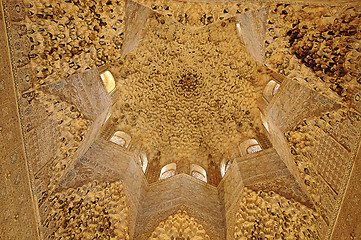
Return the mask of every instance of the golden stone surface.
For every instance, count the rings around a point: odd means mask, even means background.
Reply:
[[[360,72],[361,66],[361,6],[358,0],[312,0],[219,2],[215,0],[200,1],[148,0],[123,1],[65,0],[2,0],[0,10],[0,239],[108,239],[211,240],[282,239],[357,239],[361,232],[360,192],[361,90]],[[119,141],[113,141],[115,132]]]
[[[192,162],[197,162],[205,165],[209,154],[218,159],[231,149],[236,149],[242,139],[255,137],[255,127],[261,127],[256,99],[262,96],[254,90],[253,82],[257,81],[252,73],[256,70],[256,63],[248,57],[237,36],[235,25],[232,21],[224,21],[202,28],[187,27],[174,21],[168,17],[157,16],[150,19],[145,29],[145,36],[141,44],[137,49],[126,56],[120,72],[113,71],[117,79],[118,95],[119,99],[113,109],[115,120],[119,123],[119,128],[133,136],[133,141],[145,148],[147,153],[151,156],[159,150],[167,157],[167,162],[176,161],[180,158],[185,158]]]

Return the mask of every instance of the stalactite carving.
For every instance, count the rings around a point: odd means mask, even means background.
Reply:
[[[126,202],[126,198],[123,192],[123,185],[119,182],[114,182],[110,183],[106,182],[100,183],[94,181],[76,189],[70,188],[63,192],[57,193],[50,197],[50,214],[44,222],[42,227],[54,230],[48,237],[48,239],[100,239],[125,240],[129,240],[128,225],[128,208]]]
[[[318,216],[314,211],[299,203],[292,200],[289,200],[273,192],[266,193],[262,191],[256,192],[246,188],[243,191],[240,202],[239,210],[236,215],[236,220],[234,230],[234,239],[240,240],[257,239],[319,239],[316,229],[316,220]]]
[[[149,239],[150,240],[172,240],[176,239],[183,240],[210,240],[210,238],[207,234],[202,225],[198,223],[194,218],[189,216],[185,210],[181,209],[174,215],[170,216],[164,221],[162,221],[154,231]]]

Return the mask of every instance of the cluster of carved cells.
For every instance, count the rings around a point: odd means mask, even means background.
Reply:
[[[108,183],[108,182],[99,183],[96,181],[75,189],[70,188],[65,191],[49,197],[50,201],[50,213],[43,225],[47,229],[51,229],[54,231],[49,235],[48,239],[100,239],[123,240],[129,239],[128,228],[128,209],[126,203],[126,198],[123,192],[123,187],[121,183],[117,182]]]
[[[291,148],[291,152],[293,155],[295,163],[306,186],[308,191],[311,195],[311,197],[317,208],[327,223],[328,221],[328,217],[324,209],[318,209],[324,207],[320,203],[321,189],[320,185],[322,181],[318,172],[315,167],[315,163],[317,160],[315,154],[315,146],[320,145],[319,140],[322,136],[321,132],[329,130],[334,126],[336,122],[339,122],[346,118],[346,111],[343,109],[340,110],[323,114],[320,116],[304,120],[292,130],[285,134]]]
[[[234,231],[234,239],[240,240],[255,239],[319,239],[316,229],[316,223],[318,215],[314,211],[299,203],[292,200],[289,200],[273,192],[266,193],[262,191],[256,192],[246,188],[243,191],[240,202],[240,206],[236,216]]]
[[[185,210],[181,209],[174,215],[169,216],[165,221],[160,222],[156,229],[153,232],[148,240],[173,240],[177,239],[182,240],[208,240],[211,238],[207,234],[202,225],[196,222],[194,218],[189,216]]]
[[[266,43],[266,55],[268,58],[267,62],[270,67],[281,72],[286,75],[310,86],[316,90],[344,101],[349,101],[355,89],[360,87],[361,48],[360,42],[361,36],[360,28],[361,20],[361,12],[354,7],[326,7],[308,6],[284,4],[272,5],[268,22],[268,37]]]
[[[48,188],[49,191],[53,191],[56,185],[65,171],[77,150],[83,141],[88,128],[91,124],[90,120],[85,119],[83,115],[79,112],[75,106],[69,103],[62,101],[57,97],[37,90],[36,94],[37,98],[44,106],[50,117],[55,120],[60,128],[60,135],[58,143],[57,152],[51,165],[51,176]]]
[[[141,2],[161,14],[151,18],[147,26],[148,32],[139,48],[125,59],[122,68],[113,71],[118,79],[127,78],[124,82],[118,81],[120,101],[115,105],[114,114],[124,129],[128,129],[130,134],[149,151],[168,150],[164,155],[172,156],[176,153],[187,153],[186,158],[203,151],[205,155],[225,152],[228,146],[235,147],[241,136],[254,137],[254,125],[259,125],[256,100],[257,96],[252,84],[253,61],[247,58],[241,48],[233,22],[225,19],[249,10],[259,9],[260,4],[230,4],[222,6],[215,4],[193,4],[170,1],[162,4],[152,1]],[[303,75],[305,83],[320,91],[330,91],[344,100],[349,100],[353,92],[360,85],[361,49],[356,40],[360,40],[360,13],[353,8],[331,7],[315,7],[298,5],[280,4],[272,6],[268,23],[269,36],[266,42],[268,65],[290,77],[298,79]],[[35,72],[36,84],[48,83],[94,67],[111,63],[120,58],[123,37],[124,1],[51,1],[35,1],[25,0],[28,13],[25,22],[30,43],[29,64]],[[86,186],[50,196],[51,212],[45,222],[45,226],[54,229],[52,238],[79,239],[129,239],[127,224],[127,210],[122,187],[119,183],[101,184],[94,182]],[[272,193],[256,192],[245,189],[236,221],[235,239],[267,238],[272,239],[317,239],[314,225],[316,217],[312,210]],[[52,175],[48,189],[53,190],[82,141],[90,124],[75,107],[51,95],[38,91],[36,96],[45,106],[50,115],[57,120],[61,130],[58,152],[52,164]],[[306,120],[286,135],[299,170],[316,205],[319,200],[318,174],[314,170],[311,152],[317,141],[320,130],[332,127],[333,122],[343,120],[343,111],[324,114],[320,117]],[[209,239],[203,228],[183,210],[160,223],[149,239]],[[182,25],[205,25],[215,23],[196,32]]]
[[[55,81],[59,79],[67,77],[74,73],[83,71],[112,62],[120,57],[120,50],[122,46],[123,39],[124,19],[124,8],[125,2],[122,0],[94,1],[82,0],[64,0],[60,1],[48,0],[37,1],[25,0],[28,14],[25,21],[26,26],[30,43],[30,64],[34,72],[36,79],[35,84],[42,84]]]
[[[255,62],[246,55],[239,42],[234,22],[226,20],[198,29],[184,26],[165,16],[157,15],[148,21],[146,34],[140,46],[133,52],[128,54],[122,63],[120,73],[117,65],[112,70],[117,80],[118,90],[117,94],[119,99],[112,110],[113,116],[119,122],[119,128],[133,136],[132,142],[137,142],[145,148],[148,153],[162,151],[166,157],[185,158],[199,160],[206,159],[210,153],[214,156],[237,146],[242,137],[255,138],[255,126],[261,126],[256,99],[261,96],[255,90],[252,82],[256,81],[252,75],[256,67]]]
[[[242,2],[236,3],[226,2],[221,4],[217,2],[218,3],[204,2],[205,3],[197,2],[185,2],[169,0],[164,1],[162,0],[135,0],[139,3],[150,8],[154,11],[163,15],[171,16],[176,21],[185,25],[198,26],[202,26],[214,23],[214,22],[227,19],[246,12],[255,10],[260,8],[264,5],[254,2],[250,3]]]

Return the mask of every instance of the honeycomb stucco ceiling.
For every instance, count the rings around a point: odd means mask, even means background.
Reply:
[[[145,35],[139,47],[124,58],[119,65],[113,67],[112,71],[117,81],[117,101],[112,110],[113,114],[113,120],[117,122],[117,128],[131,134],[133,143],[146,150],[147,154],[151,156],[158,151],[162,152],[162,163],[172,162],[183,159],[206,166],[209,155],[218,160],[229,151],[234,151],[242,139],[255,137],[255,128],[259,129],[260,124],[257,100],[261,95],[252,84],[256,81],[254,74],[257,68],[256,64],[245,52],[238,37],[235,24],[232,19],[217,22],[208,26],[202,27],[187,26],[175,21],[170,17],[156,14],[147,23],[145,27]]]

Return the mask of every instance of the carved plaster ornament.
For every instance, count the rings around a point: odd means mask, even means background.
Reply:
[[[257,98],[262,96],[255,91],[253,74],[256,68],[256,64],[246,53],[239,41],[235,25],[231,20],[227,20],[213,24],[203,28],[186,27],[169,17],[156,15],[147,22],[145,37],[138,48],[126,56],[121,65],[114,66],[111,70],[117,80],[118,100],[112,109],[114,118],[119,122],[118,127],[132,136],[133,143],[142,146],[150,156],[161,150],[167,158],[167,162],[176,161],[183,158],[191,161],[198,161],[199,165],[207,166],[207,158],[210,153],[216,159],[230,149],[235,149],[242,138],[255,137],[256,126],[262,126],[259,117]]]
[[[239,40],[233,16],[264,7],[262,3],[191,3],[168,0],[164,1],[135,0],[157,12],[146,24],[144,38],[138,48],[122,59],[120,52],[124,37],[125,1],[61,1],[49,0],[43,1],[25,0],[27,15],[18,32],[28,37],[14,44],[17,49],[24,43],[30,50],[28,57],[19,57],[18,67],[26,66],[35,71],[34,89],[60,80],[89,69],[110,64],[117,81],[116,103],[111,110],[119,128],[126,130],[132,136],[134,144],[141,146],[151,155],[162,152],[163,162],[183,159],[205,166],[209,155],[219,159],[246,138],[254,138],[262,124],[259,118],[258,101],[262,94],[256,89],[256,64],[246,53]],[[266,45],[267,65],[272,69],[344,104],[349,102],[360,83],[360,12],[354,8],[346,6],[318,7],[287,4],[271,4]],[[34,100],[41,102],[52,119],[56,121],[60,128],[58,151],[50,167],[50,180],[46,188],[48,196],[49,212],[42,227],[53,229],[52,236],[73,239],[78,235],[81,240],[96,236],[100,239],[129,239],[128,226],[128,208],[121,183],[90,183],[79,188],[53,193],[56,185],[71,162],[72,157],[82,142],[91,123],[70,103],[61,101],[59,97],[36,90],[23,95],[29,103]],[[318,215],[304,206],[273,193],[256,192],[244,189],[234,227],[236,239],[265,238],[281,238],[286,234],[298,239],[315,239],[315,225]],[[313,153],[323,131],[331,131],[334,124],[347,119],[343,110],[323,114],[316,118],[306,119],[286,135],[299,172],[320,214],[327,220],[324,214],[328,210],[321,207],[322,191],[313,161]],[[181,210],[160,223],[149,239],[210,239],[201,224]],[[4,84],[0,83],[0,91],[5,89]]]
[[[124,13],[125,1],[107,2],[75,1],[55,1],[51,0],[44,4],[30,0],[24,1],[28,14],[25,23],[29,33],[28,37],[31,43],[30,62],[31,67],[36,70],[36,79],[35,86],[51,83],[60,79],[68,77],[75,73],[80,72],[115,61],[120,57],[120,50],[122,43],[124,26],[123,22],[124,18]]]
[[[177,211],[177,213],[169,217],[164,221],[160,222],[156,229],[154,230],[149,239],[150,240],[172,240],[176,239],[183,240],[208,240],[210,239],[205,230],[203,226],[197,222],[194,218],[189,216],[187,212],[183,209],[181,209]]]
[[[267,64],[270,68],[298,81],[303,84],[343,104],[348,104],[352,99],[355,89],[358,85],[357,81],[359,69],[353,62],[357,62],[357,57],[360,53],[359,42],[361,35],[359,28],[361,21],[360,12],[354,7],[347,6],[327,7],[320,7],[284,4],[272,5],[268,25],[269,33],[266,40],[266,57],[268,57]]]
[[[50,236],[58,238],[71,239],[91,239],[95,238],[104,239],[129,239],[128,220],[128,210],[122,184],[120,182],[104,183],[99,183],[95,181],[76,189],[70,189],[56,194],[49,197],[50,201],[50,213],[45,221],[45,227],[54,231]]]
[[[264,238],[267,239],[281,239],[285,237],[292,239],[318,239],[316,228],[317,219],[319,216],[316,212],[292,200],[289,200],[273,192],[266,193],[262,191],[256,192],[250,189],[244,188],[240,203],[240,208],[236,215],[236,219],[234,229],[234,239],[240,240]]]
[[[305,184],[307,189],[311,194],[311,198],[315,203],[317,211],[321,213],[323,218],[327,221],[329,216],[325,213],[326,209],[319,209],[323,206],[320,202],[323,191],[319,171],[315,165],[315,155],[317,146],[320,146],[320,141],[322,140],[324,131],[331,131],[336,124],[344,121],[349,113],[344,109],[340,109],[336,111],[322,114],[321,116],[308,119],[306,119],[291,131],[284,135],[289,143],[293,156],[301,177]]]
[[[82,142],[89,126],[91,125],[91,121],[87,119],[77,110],[75,106],[66,102],[60,100],[60,98],[56,96],[48,94],[38,90],[35,93],[37,100],[41,102],[51,117],[55,119],[60,127],[61,133],[59,140],[59,144],[58,148],[59,150],[53,160],[51,166],[51,173],[50,182],[47,189],[50,193],[55,189],[56,185],[73,159],[71,158],[75,153]]]
[[[172,17],[176,21],[182,24],[189,26],[195,26],[199,27],[215,23],[215,22],[220,21],[231,18],[235,16],[249,11],[253,11],[266,6],[266,4],[253,2],[252,3],[242,2],[228,2],[220,4],[219,2],[203,2],[205,3],[197,2],[182,2],[170,0],[162,1],[158,0],[154,1],[148,0],[137,0],[134,2],[137,2],[152,9],[154,11],[160,14]]]

